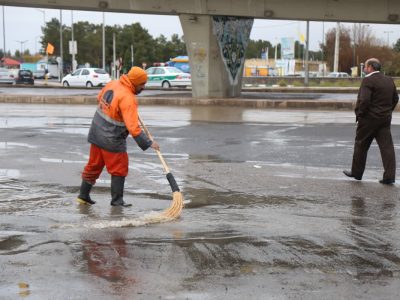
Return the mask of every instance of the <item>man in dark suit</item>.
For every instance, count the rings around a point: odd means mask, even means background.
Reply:
[[[395,181],[396,165],[394,147],[391,132],[391,126],[392,112],[397,104],[399,99],[396,87],[392,79],[386,76],[380,72],[381,65],[378,59],[373,58],[366,60],[364,71],[367,75],[363,80],[360,87],[357,99],[355,110],[357,126],[351,171],[342,171],[346,176],[355,178],[357,180],[361,180],[365,169],[368,151],[373,140],[375,139],[379,147],[384,169],[383,177],[379,182],[383,184],[393,184]]]

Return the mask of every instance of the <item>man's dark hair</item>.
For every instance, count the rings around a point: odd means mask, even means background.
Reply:
[[[375,59],[371,59],[367,61],[367,65],[372,67],[375,71],[380,71],[381,69],[381,62],[380,64],[379,60]]]

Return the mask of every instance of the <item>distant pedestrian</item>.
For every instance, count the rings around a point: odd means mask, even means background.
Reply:
[[[159,146],[157,142],[151,141],[147,135],[140,129],[138,118],[138,104],[135,95],[139,94],[144,88],[147,81],[147,73],[142,69],[138,67],[132,67],[127,75],[122,75],[118,80],[114,80],[107,84],[101,91],[98,96],[98,107],[93,119],[89,132],[88,139],[90,146],[90,154],[88,162],[82,173],[82,181],[80,189],[80,193],[77,199],[79,203],[91,205],[95,203],[90,196],[91,189],[100,175],[105,165],[108,172],[111,176],[111,206],[131,206],[123,201],[123,194],[125,178],[128,174],[128,159],[126,139],[130,133],[138,145],[143,151],[150,147],[159,151]]]
[[[383,184],[393,184],[395,180],[396,167],[395,154],[391,132],[391,125],[392,113],[398,102],[399,98],[396,87],[392,79],[386,76],[380,72],[381,64],[379,60],[375,58],[371,58],[366,61],[364,71],[367,74],[363,80],[359,90],[355,110],[357,126],[351,171],[344,170],[343,172],[346,176],[355,178],[357,180],[361,180],[365,169],[368,151],[373,140],[375,139],[379,147],[384,169],[383,177],[379,182]]]

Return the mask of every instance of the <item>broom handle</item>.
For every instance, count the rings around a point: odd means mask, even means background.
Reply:
[[[165,173],[170,173],[170,172],[169,168],[162,155],[160,151],[159,150],[155,150],[163,166]],[[146,134],[150,139],[151,141],[155,141],[154,140],[151,134],[144,123],[140,117],[139,115],[138,118],[138,119],[142,127]]]

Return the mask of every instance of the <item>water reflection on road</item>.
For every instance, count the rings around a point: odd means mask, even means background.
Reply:
[[[249,110],[230,108],[202,108],[142,107],[141,114],[160,143],[185,198],[186,206],[180,219],[170,223],[147,225],[141,221],[144,214],[161,211],[170,205],[171,192],[155,153],[139,151],[131,141],[129,145],[130,168],[125,195],[126,200],[135,204],[131,209],[117,209],[110,206],[109,175],[103,174],[92,193],[98,204],[90,207],[76,205],[73,200],[78,191],[80,172],[87,158],[88,148],[86,136],[94,110],[92,106],[30,106],[4,105],[0,118],[0,262],[2,270],[0,293],[6,299],[15,299],[21,292],[20,283],[29,284],[29,299],[289,299],[396,299],[399,295],[400,237],[398,186],[384,186],[377,183],[382,171],[377,146],[371,148],[365,180],[356,182],[343,177],[340,171],[350,163],[354,134],[353,115],[349,113]],[[396,124],[393,129],[396,151],[400,150],[398,128]],[[123,227],[118,227],[120,220],[129,220]]]

